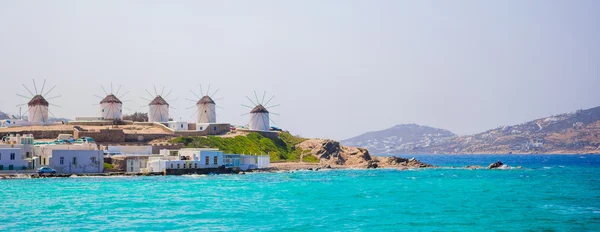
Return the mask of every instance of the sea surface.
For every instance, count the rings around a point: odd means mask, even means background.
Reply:
[[[59,230],[158,231],[169,230],[192,231],[240,231],[244,230],[283,231],[600,231],[600,155],[418,155],[418,159],[442,168],[402,171],[394,170],[336,170],[230,175],[188,176],[63,178],[0,180],[0,231],[43,230]],[[500,170],[470,170],[459,167],[467,165],[487,165],[498,160],[512,166],[522,166],[522,169]]]

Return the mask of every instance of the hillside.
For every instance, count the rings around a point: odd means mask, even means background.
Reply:
[[[371,153],[378,154],[392,154],[415,153],[429,153],[429,148],[436,145],[446,143],[453,140],[456,136],[455,134],[447,130],[413,124],[405,124],[401,125],[397,125],[391,128],[379,131],[370,132],[348,139],[341,141],[342,144],[349,146],[354,146],[367,148]]]
[[[0,120],[9,119],[10,117],[9,115],[1,111],[0,112]]]
[[[523,123],[517,125],[501,127],[477,134],[468,136],[459,137],[451,143],[441,144],[437,147],[433,148],[433,151],[441,152],[464,153],[572,153],[600,153],[600,107],[583,110],[546,117]]]
[[[495,154],[516,153],[552,153],[563,154],[600,153],[600,107],[576,111],[542,118],[512,126],[504,126],[473,135],[463,136],[456,136],[449,131],[411,124],[407,125],[400,125],[386,130],[367,133],[357,137],[342,141],[344,145],[363,146],[378,154],[386,153],[391,154],[418,153],[443,153],[454,154],[491,153]]]

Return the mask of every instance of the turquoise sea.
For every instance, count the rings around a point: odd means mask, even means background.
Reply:
[[[240,231],[244,230],[285,231],[600,231],[600,156],[588,155],[507,155],[503,156],[481,155],[421,155],[416,158],[441,167],[436,169],[402,171],[392,170],[347,170],[301,171],[289,173],[261,173],[241,175],[90,178],[69,178],[0,180],[0,231],[41,230],[61,230],[158,231],[169,230],[202,231]],[[471,164],[486,165],[499,159],[511,166],[522,166],[522,169],[504,170],[470,170],[453,167]]]

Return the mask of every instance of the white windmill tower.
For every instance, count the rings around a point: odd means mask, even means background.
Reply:
[[[49,118],[48,113],[52,114],[56,118],[49,109],[50,103],[47,101],[49,100],[60,97],[60,95],[48,98],[48,99],[44,98],[57,86],[52,87],[48,92],[44,93],[44,89],[46,81],[45,79],[40,92],[38,92],[37,86],[34,79],[33,81],[34,88],[35,94],[31,91],[23,84],[23,87],[31,94],[31,98],[29,97],[18,94],[17,95],[24,98],[30,99],[28,102],[17,106],[21,106],[26,104],[28,106],[28,110],[25,112],[28,116],[28,121],[31,123],[41,123],[43,124],[48,123]]]
[[[216,123],[216,108],[218,107],[214,101],[219,100],[223,98],[213,100],[214,95],[220,90],[218,89],[211,94],[210,91],[210,84],[208,87],[206,96],[204,94],[201,84],[200,86],[200,90],[202,97],[196,94],[194,91],[190,90],[197,98],[199,100],[186,99],[186,100],[195,102],[195,106],[188,107],[187,109],[196,107],[196,110],[193,116],[196,115],[196,123],[204,123],[208,124],[212,123]]]
[[[156,91],[156,87],[154,87],[155,93],[154,97],[147,89],[146,91],[152,98],[152,100],[141,98],[150,102],[148,105],[149,109],[148,114],[148,122],[169,122],[169,109],[174,107],[170,107],[169,103],[161,96],[164,91],[164,86],[160,94]],[[172,91],[172,90],[164,97],[166,98]]]
[[[120,96],[118,96],[120,90],[122,86],[121,85],[113,95],[112,82],[110,92],[106,92],[103,86],[101,86],[103,90],[106,95],[104,98],[96,95],[98,97],[102,99],[99,104],[100,104],[100,111],[101,117],[105,120],[121,120],[122,118],[123,107],[123,103],[120,99],[128,93],[128,91]]]
[[[266,90],[263,95],[262,100],[259,100],[255,90],[254,94],[256,98],[256,103],[246,96],[246,98],[255,106],[253,107],[245,105],[241,105],[252,109],[248,114],[250,114],[250,120],[248,124],[249,130],[260,131],[270,131],[270,122],[274,122],[270,118],[270,114],[279,115],[275,113],[269,112],[268,109],[279,106],[279,104],[271,106],[268,105],[274,97],[273,95],[266,103],[264,102],[266,94]],[[247,114],[242,114],[245,115]]]

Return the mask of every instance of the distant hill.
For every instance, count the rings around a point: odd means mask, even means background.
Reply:
[[[600,153],[600,107],[589,109],[576,111],[542,118],[512,126],[504,126],[474,135],[459,137],[452,143],[442,144],[438,147],[431,148],[434,151],[440,152],[463,153],[579,153]]]
[[[9,119],[10,117],[9,115],[1,111],[0,112],[0,120]]]
[[[397,125],[391,128],[379,131],[370,132],[348,139],[340,141],[343,144],[349,146],[354,146],[367,148],[372,154],[391,154],[414,153],[429,153],[429,147],[436,144],[445,143],[452,140],[458,136],[447,130],[413,124],[404,124],[402,125]]]
[[[452,153],[469,154],[475,153],[484,154],[489,153],[494,154],[517,153],[559,153],[563,154],[600,153],[600,107],[576,111],[542,118],[512,126],[504,126],[473,135],[463,136],[457,136],[448,131],[414,124],[396,126],[386,130],[367,133],[341,142],[345,145],[349,145],[366,147],[376,154],[391,153],[399,154],[406,153]]]

